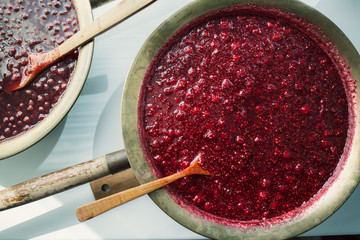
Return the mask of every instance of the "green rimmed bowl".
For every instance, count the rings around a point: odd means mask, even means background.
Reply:
[[[215,239],[282,239],[298,235],[316,226],[334,213],[348,198],[358,184],[360,177],[360,136],[359,105],[360,95],[356,91],[349,99],[351,118],[349,135],[346,148],[338,166],[334,174],[316,196],[313,197],[305,207],[300,207],[300,211],[288,218],[283,218],[243,222],[233,222],[219,221],[200,212],[192,211],[185,205],[178,204],[164,188],[150,194],[151,198],[163,211],[180,224],[204,236]],[[221,0],[215,1],[197,0],[184,7],[164,21],[149,37],[143,45],[134,61],[127,78],[123,94],[122,105],[122,124],[125,147],[131,166],[140,182],[145,183],[155,179],[153,172],[144,155],[139,136],[138,124],[138,105],[140,89],[147,69],[158,51],[169,38],[183,26],[196,18],[215,10],[237,4],[248,4],[250,1],[236,0]],[[349,67],[349,71],[356,82],[357,88],[359,88],[360,78],[360,56],[350,41],[340,29],[324,15],[309,6],[297,1],[267,0],[253,0],[250,4],[257,4],[267,7],[275,7],[295,14],[318,26],[326,36],[319,36],[328,38],[333,43]],[[353,89],[349,82],[349,86],[344,86],[349,90]]]

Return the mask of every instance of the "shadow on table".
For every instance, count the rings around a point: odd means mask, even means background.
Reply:
[[[98,7],[114,0],[90,0],[91,7],[94,8]]]
[[[41,165],[54,148],[60,137],[65,125],[66,116],[50,133],[37,143],[31,147],[24,151],[14,156],[5,159],[0,161],[0,185],[7,187],[16,184],[20,181],[25,181],[36,176],[33,176],[33,174],[36,169]]]
[[[121,101],[122,97],[123,85],[121,84],[113,93],[107,102],[100,116],[96,129],[93,146],[93,157],[100,156],[105,155],[105,154],[119,150],[124,147],[121,125]]]
[[[88,77],[85,83],[85,85],[83,89],[82,90],[81,95],[90,95],[102,93],[107,91],[108,85],[108,80],[107,75],[103,74],[105,75],[101,75],[90,77]]]

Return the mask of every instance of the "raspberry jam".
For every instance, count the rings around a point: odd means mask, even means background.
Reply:
[[[0,98],[0,142],[5,141],[18,135],[28,130],[46,117],[62,95],[66,88],[76,65],[77,51],[74,52],[44,71],[27,86],[25,88],[9,93],[3,91],[18,83],[21,78],[21,73],[28,63],[28,52],[43,52],[48,51],[54,48],[78,31],[78,24],[76,12],[70,0],[54,0],[56,1],[44,0],[35,1],[29,0],[10,0],[5,2],[0,2]]]
[[[188,24],[176,33],[160,50],[152,62],[145,76],[140,95],[138,124],[144,152],[157,177],[167,176],[188,167],[195,156],[200,152],[204,153],[203,167],[215,176],[190,176],[169,185],[168,190],[177,200],[217,217],[239,221],[261,220],[280,216],[300,207],[316,194],[333,174],[344,151],[349,125],[348,101],[343,82],[336,65],[321,42],[299,23],[280,11],[234,6],[202,17]]]

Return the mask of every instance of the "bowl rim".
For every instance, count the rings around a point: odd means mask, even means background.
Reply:
[[[150,194],[151,199],[167,214],[177,222],[191,230],[207,237],[219,239],[241,239],[245,237],[254,239],[271,238],[285,238],[297,235],[314,227],[333,214],[346,200],[357,186],[360,178],[360,147],[359,111],[358,104],[360,99],[358,91],[354,99],[354,115],[352,142],[347,150],[349,154],[338,169],[335,177],[329,183],[325,189],[332,189],[322,193],[321,197],[315,201],[301,213],[289,219],[270,225],[266,223],[257,225],[241,226],[241,228],[234,226],[226,226],[202,217],[198,214],[187,210],[174,201],[167,191],[162,189]],[[147,39],[139,51],[130,69],[124,86],[121,110],[121,118],[125,148],[131,166],[140,182],[145,183],[155,179],[150,167],[145,158],[140,141],[138,127],[138,103],[141,84],[148,68],[155,55],[163,44],[178,30],[188,22],[208,12],[235,4],[246,4],[251,1],[239,0],[220,0],[216,1],[196,0],[176,12],[160,24]],[[299,17],[307,19],[324,31],[336,46],[342,56],[350,67],[350,71],[359,89],[360,75],[360,56],[350,41],[334,23],[324,15],[315,9],[299,1],[263,0],[252,0],[251,4],[258,4],[283,9],[294,13]]]
[[[91,41],[80,48],[76,66],[69,84],[67,88],[56,105],[45,118],[27,131],[5,141],[0,144],[0,160],[13,156],[27,149],[37,143],[53,130],[64,118],[71,109],[79,96],[87,78],[90,69],[93,53],[94,43]],[[75,8],[77,15],[80,29],[85,26],[93,20],[93,17],[90,2],[88,1],[71,0],[71,1]]]

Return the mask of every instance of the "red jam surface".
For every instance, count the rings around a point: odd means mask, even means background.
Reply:
[[[180,201],[218,217],[240,221],[267,219],[280,216],[300,207],[318,192],[332,175],[343,153],[349,125],[348,103],[343,83],[336,66],[317,39],[290,18],[269,10],[262,9],[260,13],[242,11],[240,7],[232,7],[201,18],[182,28],[163,46],[151,64],[144,79],[139,102],[139,123],[140,135],[145,154],[157,177],[167,176],[188,167],[195,156],[200,152],[204,153],[203,167],[211,171],[216,176],[190,176],[171,184],[167,189]]]
[[[5,141],[26,131],[46,117],[62,95],[69,82],[76,64],[77,54],[77,50],[51,67],[45,70],[26,87],[20,90],[8,93],[2,91],[16,84],[21,80],[21,73],[28,63],[28,52],[34,52],[38,53],[48,51],[54,48],[78,31],[78,24],[76,12],[70,0],[41,0],[37,1],[29,0],[10,0],[5,2],[0,2],[0,74],[0,97],[0,142]]]

